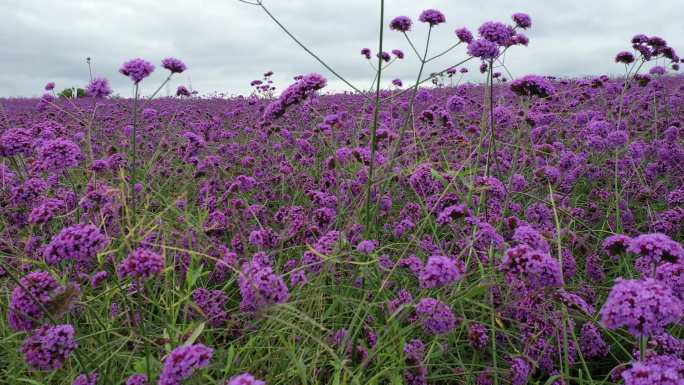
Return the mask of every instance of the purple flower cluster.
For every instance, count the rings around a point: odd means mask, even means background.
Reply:
[[[187,66],[180,60],[176,58],[166,58],[162,60],[162,67],[168,70],[172,73],[180,73],[184,72],[187,68]]]
[[[684,361],[675,356],[664,355],[666,356],[656,356],[643,361],[637,361],[632,363],[631,367],[621,374],[625,385],[680,385],[684,384]]]
[[[168,355],[164,361],[164,365],[159,380],[159,385],[181,385],[183,381],[191,377],[194,372],[209,365],[211,359],[213,355],[213,349],[201,344],[195,344],[193,345],[184,345],[177,347]]]
[[[43,271],[36,271],[28,274],[19,280],[21,285],[16,286],[12,293],[8,316],[9,325],[15,330],[20,331],[30,330],[39,326],[39,322],[44,319],[46,315],[43,310],[58,294],[62,293],[64,289],[50,273]]]
[[[424,331],[428,334],[434,335],[447,333],[453,330],[457,324],[457,320],[454,314],[448,305],[445,303],[433,298],[423,298],[416,306],[416,314],[419,318]]]
[[[424,23],[428,23],[431,27],[442,23],[446,22],[446,18],[444,14],[440,11],[435,9],[427,9],[423,11],[419,16],[419,20]]]
[[[546,98],[555,95],[555,89],[551,83],[543,77],[532,75],[527,75],[512,82],[510,86],[511,90],[516,94],[522,96],[537,96],[542,98]]]
[[[208,320],[208,324],[213,327],[221,327],[225,325],[229,318],[228,312],[225,310],[228,300],[228,296],[223,292],[219,290],[208,290],[204,288],[199,288],[194,291],[192,295],[193,302],[199,307],[204,317]]]
[[[61,368],[74,350],[78,349],[78,344],[75,340],[74,336],[75,332],[71,325],[65,324],[66,325],[44,326],[35,330],[25,341],[22,347],[22,351],[26,361],[32,368],[45,371],[51,371]]]
[[[561,274],[561,267],[558,261],[543,251],[534,249],[525,244],[521,244],[506,251],[499,268],[505,275],[508,282],[523,282],[531,288],[536,289],[561,286],[563,281]]]
[[[328,81],[321,75],[315,73],[311,73],[303,76],[284,91],[278,99],[270,103],[266,108],[262,117],[262,126],[267,126],[273,123],[275,120],[283,115],[289,107],[300,103],[312,95],[316,91],[325,87]]]
[[[104,98],[108,96],[112,93],[112,90],[107,79],[97,77],[99,78],[93,78],[86,88],[86,91],[89,96],[97,98]]]
[[[618,279],[612,289],[601,311],[602,322],[608,329],[616,329],[622,327],[626,327],[630,333],[636,336],[660,334],[667,325],[679,321],[684,314],[684,304],[674,295],[670,289],[658,281],[650,278],[643,280],[630,280]]]
[[[54,265],[66,260],[74,261],[81,270],[88,270],[95,265],[97,253],[105,249],[109,244],[109,239],[96,226],[89,224],[79,224],[62,229],[51,241],[46,247],[43,254],[45,260],[49,265]]]
[[[289,291],[283,279],[273,271],[270,259],[267,257],[265,261],[255,256],[251,261],[243,264],[241,274],[239,280],[239,286],[242,299],[239,307],[244,311],[251,312],[255,312],[263,309],[269,305],[275,304],[284,303],[289,299]]]
[[[429,257],[427,262],[420,273],[419,278],[421,287],[426,288],[435,288],[451,284],[459,280],[463,275],[462,267],[458,266],[455,260],[445,256],[435,255]]]
[[[139,248],[132,252],[128,256],[118,267],[118,276],[121,278],[129,277],[139,281],[145,281],[162,272],[165,267],[165,260],[162,256],[151,250],[146,248]]]
[[[139,58],[135,58],[125,62],[119,70],[119,72],[125,76],[130,78],[136,85],[145,78],[147,77],[154,71],[155,67],[154,65],[147,61]]]
[[[244,373],[239,375],[231,377],[226,383],[225,385],[267,385],[264,381],[259,380],[249,373]]]

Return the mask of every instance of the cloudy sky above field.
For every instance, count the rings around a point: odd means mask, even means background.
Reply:
[[[168,56],[179,57],[187,63],[189,70],[172,81],[171,91],[179,84],[190,84],[202,94],[220,93],[236,94],[249,92],[249,82],[268,70],[274,71],[276,84],[282,90],[298,73],[319,72],[331,79],[329,89],[344,90],[344,86],[295,44],[258,7],[246,5],[236,0],[54,0],[1,0],[0,8],[4,20],[0,24],[0,96],[37,96],[46,82],[55,80],[58,89],[87,83],[89,77],[85,57],[92,57],[94,75],[107,77],[117,93],[128,97],[132,91],[131,83],[117,72],[122,62],[132,57],[143,57],[158,66],[161,59]],[[613,62],[614,53],[629,48],[629,38],[636,33],[656,34],[666,38],[677,51],[684,51],[684,43],[672,40],[681,37],[681,2],[677,0],[578,0],[568,1],[522,0],[457,1],[453,0],[385,0],[385,28],[393,16],[408,15],[415,20],[423,8],[438,8],[446,14],[447,22],[434,29],[431,47],[434,53],[455,42],[454,29],[465,25],[474,31],[485,20],[509,21],[512,13],[522,11],[532,15],[533,27],[528,32],[530,47],[516,47],[507,53],[506,64],[514,77],[531,73],[570,76],[608,73],[617,75],[623,69]],[[374,74],[359,50],[363,47],[377,48],[379,0],[264,0],[264,4],[294,35],[361,89],[369,86]],[[408,59],[392,65],[388,70],[384,84],[397,77],[406,80],[415,78],[418,65],[402,35],[386,29],[385,47],[403,49]],[[459,47],[444,58],[429,64],[428,72],[441,70],[464,58],[465,47]],[[150,93],[163,80],[166,71],[159,69],[143,83],[144,92]],[[419,47],[424,43],[427,27],[417,22],[410,36]],[[477,64],[472,62],[468,80],[478,81]]]

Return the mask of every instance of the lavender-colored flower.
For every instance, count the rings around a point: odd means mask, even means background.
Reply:
[[[413,365],[417,365],[421,363],[424,357],[426,347],[423,341],[419,339],[414,339],[409,342],[405,344],[403,350],[406,357],[407,362]]]
[[[259,380],[249,373],[244,373],[239,375],[231,377],[226,383],[225,385],[267,385],[264,381]]]
[[[391,55],[388,53],[384,51],[380,53],[379,52],[378,56],[380,59],[386,62],[389,62],[391,59]]]
[[[261,126],[266,127],[273,123],[276,119],[283,115],[287,109],[292,106],[300,103],[312,95],[316,91],[323,88],[327,85],[327,80],[321,75],[315,73],[311,73],[302,77],[284,91],[277,100],[273,101],[266,107],[262,116]]]
[[[37,157],[36,168],[42,171],[60,171],[78,166],[83,159],[80,148],[73,141],[62,139],[56,139],[54,140],[48,140],[42,143],[37,152]]]
[[[533,289],[538,289],[546,287],[554,287],[561,286],[563,281],[561,275],[559,262],[543,251],[533,249],[527,245],[523,244],[507,250],[499,268],[505,274],[508,281],[513,282],[518,281],[523,282]]]
[[[678,296],[680,299],[684,300],[684,264],[678,263],[664,263],[656,268],[656,274],[655,278],[660,281],[672,290],[674,294]]]
[[[73,382],[72,381],[72,385],[96,385],[99,377],[98,373],[90,373],[88,374],[81,374],[75,378]]]
[[[378,244],[379,243],[375,240],[362,240],[356,247],[357,251],[364,254],[370,254],[377,248]]]
[[[86,91],[89,96],[97,98],[104,98],[108,96],[112,93],[112,90],[107,79],[98,77],[92,79],[86,88]]]
[[[5,130],[0,136],[0,156],[7,157],[11,157],[17,155],[29,155],[32,151],[32,147],[34,138],[30,130],[22,128],[13,127]]]
[[[522,96],[536,96],[544,98],[551,96],[555,94],[555,89],[553,85],[543,77],[532,75],[528,75],[512,82],[510,86],[511,90],[516,94]]]
[[[176,58],[173,58],[169,57],[171,58],[166,58],[162,60],[162,67],[168,70],[172,73],[180,73],[184,72],[187,68],[187,66],[180,60]]]
[[[11,298],[8,315],[8,322],[11,328],[18,331],[23,331],[30,330],[38,326],[40,321],[46,316],[43,310],[58,294],[62,293],[64,288],[48,272],[42,271],[36,271],[28,274],[20,279],[21,285],[16,286],[12,293]]]
[[[272,304],[285,303],[289,298],[289,291],[283,279],[273,271],[272,267],[268,264],[261,263],[259,259],[255,257],[249,262],[243,264],[242,270],[239,281],[240,292],[242,297],[240,306],[243,311],[253,312],[261,310]]]
[[[615,58],[615,62],[619,63],[630,64],[634,62],[635,60],[634,55],[630,52],[624,51],[622,51],[617,54]]]
[[[402,79],[397,78],[393,80],[392,79],[392,84],[398,87],[402,87],[403,85],[402,81],[400,80]]]
[[[662,333],[665,327],[669,324],[677,321],[683,316],[684,306],[680,299],[675,296],[670,289],[658,281],[649,278],[644,280],[630,280],[618,279],[612,289],[601,310],[602,322],[608,329],[616,329],[625,326],[634,336],[650,335]]]
[[[128,379],[127,378],[126,385],[147,385],[149,384],[147,375],[139,373],[131,375]]]
[[[493,59],[499,56],[499,48],[497,44],[488,40],[484,39],[477,39],[468,44],[467,52],[471,56],[480,58],[484,60]]]
[[[229,316],[225,308],[228,301],[228,297],[222,290],[210,290],[203,288],[197,288],[192,295],[193,301],[199,308],[207,320],[209,325],[213,327],[222,327],[227,323]]]
[[[639,361],[633,362],[630,368],[621,373],[625,385],[680,385],[684,384],[684,361],[675,356],[667,355],[652,357],[644,361]]]
[[[593,358],[605,357],[608,353],[609,349],[598,327],[591,322],[587,322],[582,326],[580,334],[580,347],[584,357]]]
[[[434,298],[424,298],[416,305],[416,313],[421,321],[423,329],[427,334],[441,334],[449,332],[455,328],[457,323],[457,319],[448,305]]]
[[[627,249],[631,243],[632,239],[625,235],[617,234],[607,237],[602,244],[602,248],[606,251],[608,255],[612,256],[616,256],[621,253],[627,250]]]
[[[419,278],[421,287],[426,288],[435,288],[447,285],[456,282],[462,277],[463,273],[462,269],[458,266],[454,260],[448,257],[438,255],[434,255],[429,257],[427,262],[421,272]]]
[[[164,269],[165,265],[165,261],[163,257],[150,249],[144,248],[139,248],[134,251],[124,260],[121,263],[118,267],[118,276],[121,278],[129,277],[139,281],[145,281],[156,275],[160,274]]]
[[[155,67],[154,65],[147,61],[139,58],[135,58],[124,63],[120,69],[119,72],[125,76],[129,77],[136,85],[145,78],[147,77],[154,71]]]
[[[484,23],[478,28],[478,32],[481,38],[486,40],[497,44],[501,46],[508,44],[515,33],[511,27],[505,24],[498,22],[489,21]]]
[[[29,215],[29,222],[33,224],[43,224],[48,222],[66,209],[66,205],[64,201],[59,199],[49,198],[42,201],[38,206],[34,207]]]
[[[391,20],[390,25],[390,29],[395,30],[401,32],[406,32],[410,30],[412,25],[412,21],[409,17],[405,16],[398,16]]]
[[[474,323],[469,327],[468,338],[470,346],[474,348],[479,350],[484,349],[487,345],[489,341],[489,333],[487,328],[485,325],[478,323]]]
[[[512,19],[519,28],[526,29],[530,27],[531,27],[532,23],[531,18],[528,14],[524,13],[516,13],[512,15]]]
[[[394,56],[398,59],[402,59],[405,57],[404,52],[398,49],[394,49],[391,51]]]
[[[55,83],[53,82],[49,82],[45,85],[44,90],[46,91],[50,91],[54,89],[55,87]]]
[[[73,351],[77,349],[78,345],[74,338],[74,329],[70,324],[63,325],[44,326],[34,331],[25,341],[22,347],[22,351],[26,361],[32,368],[44,371],[50,371],[60,369]]]
[[[655,66],[649,69],[649,74],[654,75],[662,76],[665,75],[666,71],[667,71],[665,67],[661,66]]]
[[[471,43],[473,40],[473,36],[470,30],[465,27],[461,28],[457,29],[456,28],[455,33],[460,42],[466,43],[467,44]]]
[[[206,367],[209,363],[213,354],[213,349],[201,344],[196,344],[192,345],[183,345],[175,348],[167,357],[164,361],[164,365],[159,380],[159,385],[181,385],[182,381],[187,379],[193,374],[195,370]]]
[[[529,362],[525,358],[521,357],[514,357],[512,361],[510,369],[510,375],[511,385],[527,385],[528,381],[532,368]]]
[[[191,94],[189,90],[184,85],[180,85],[177,87],[176,96],[183,97],[187,97],[191,96]]]
[[[548,243],[544,237],[537,230],[532,227],[528,225],[521,225],[516,228],[512,237],[512,240],[519,244],[525,244],[529,246],[534,249],[539,250],[545,253],[550,253],[550,247]]]
[[[642,234],[631,240],[627,249],[630,252],[639,256],[635,263],[638,270],[644,274],[651,274],[655,267],[665,262],[676,263],[684,263],[684,248],[680,243],[673,240],[666,235],[659,233]]]
[[[435,9],[427,9],[423,11],[419,16],[419,20],[424,23],[429,23],[431,27],[442,23],[446,22],[446,18],[444,14],[440,11]]]
[[[370,48],[362,48],[360,52],[366,59],[371,59],[372,55]]]
[[[45,260],[49,265],[54,265],[66,260],[74,261],[81,270],[88,270],[96,263],[96,254],[106,248],[109,244],[109,239],[96,226],[89,224],[79,224],[62,229],[51,241],[46,247],[43,254]]]

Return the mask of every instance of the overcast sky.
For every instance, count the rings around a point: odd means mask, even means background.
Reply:
[[[249,82],[268,70],[275,71],[274,79],[279,90],[285,88],[297,73],[320,72],[330,80],[329,90],[345,90],[344,86],[295,44],[257,7],[230,0],[0,0],[0,96],[38,96],[47,81],[57,82],[57,88],[86,84],[89,77],[85,57],[92,57],[94,75],[108,78],[115,91],[123,96],[130,96],[132,88],[127,78],[117,72],[122,62],[135,57],[147,59],[158,67],[153,76],[143,81],[144,92],[150,93],[167,75],[158,64],[163,57],[173,56],[184,60],[190,69],[172,81],[171,91],[179,84],[190,84],[203,95],[218,92],[236,94],[250,92]],[[385,0],[386,47],[403,49],[408,58],[392,65],[387,72],[384,84],[397,77],[409,82],[417,74],[418,61],[410,55],[410,48],[400,33],[388,30],[387,26],[392,17],[405,14],[415,20],[422,9],[437,8],[445,13],[447,22],[436,27],[433,33],[432,52],[437,52],[455,41],[454,29],[463,25],[475,31],[482,22],[490,20],[509,21],[513,12],[525,12],[531,15],[534,25],[526,33],[530,39],[529,47],[516,47],[507,53],[506,64],[514,77],[532,73],[567,76],[597,74],[620,74],[623,68],[613,62],[615,52],[629,48],[629,39],[636,33],[661,35],[678,51],[684,51],[684,31],[681,0],[487,0],[467,1],[445,0]],[[368,88],[372,79],[372,70],[359,52],[363,46],[377,50],[379,0],[263,0],[275,16],[309,47],[360,88]],[[444,58],[430,64],[426,72],[438,71],[464,58],[465,47],[459,47]],[[424,44],[426,25],[415,22],[411,37],[419,48]],[[478,81],[477,63],[471,62],[469,80]]]

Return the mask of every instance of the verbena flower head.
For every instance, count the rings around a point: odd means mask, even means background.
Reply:
[[[582,353],[585,357],[592,358],[606,357],[609,352],[609,348],[602,336],[598,327],[591,322],[587,322],[582,326],[580,334],[580,345]]]
[[[267,385],[264,381],[259,380],[249,373],[244,373],[239,375],[231,377],[226,383],[225,385]]]
[[[637,361],[633,362],[630,368],[621,373],[625,385],[680,385],[684,384],[684,361],[673,355],[662,355],[649,358],[644,361]]]
[[[480,58],[484,60],[493,59],[499,56],[499,46],[495,43],[485,39],[477,39],[468,44],[467,50],[469,55],[471,56]]]
[[[370,48],[362,48],[360,53],[367,59],[371,59],[372,55]]]
[[[46,140],[38,149],[36,167],[42,171],[61,171],[78,166],[84,158],[78,145],[69,140],[62,139]]]
[[[206,367],[209,363],[213,354],[213,349],[201,344],[195,344],[193,345],[183,345],[175,348],[167,357],[164,361],[164,365],[159,380],[159,385],[181,385],[182,382],[192,376],[195,370]]]
[[[300,103],[312,95],[318,90],[324,88],[327,84],[326,78],[319,74],[313,73],[302,76],[285,90],[278,99],[269,104],[263,112],[261,126],[266,127],[273,123],[277,118],[283,115],[288,108],[292,106]]]
[[[419,278],[421,287],[426,288],[434,288],[444,286],[455,282],[462,277],[463,273],[454,260],[445,256],[435,255],[429,257],[427,262],[421,272]]]
[[[88,270],[95,264],[97,253],[105,249],[109,244],[109,239],[96,226],[89,224],[78,224],[63,229],[54,237],[44,250],[43,255],[47,264],[54,265],[66,260],[74,261],[81,270]]]
[[[184,72],[187,68],[187,66],[180,60],[176,58],[173,58],[169,57],[171,58],[166,58],[162,60],[162,67],[168,70],[172,73],[180,73]]]
[[[36,330],[27,338],[22,346],[22,352],[28,365],[37,370],[48,371],[56,370],[62,367],[73,351],[77,350],[78,344],[75,340],[73,327],[68,324],[63,325],[44,326]]]
[[[506,252],[499,268],[506,275],[506,279],[510,282],[522,282],[532,289],[539,289],[547,287],[557,287],[562,285],[562,281],[561,270],[559,262],[548,254],[540,250],[536,250],[525,244],[521,244],[510,249]]]
[[[670,289],[658,281],[649,278],[644,280],[628,280],[618,279],[612,289],[601,311],[602,322],[608,329],[616,329],[622,327],[626,327],[630,333],[636,336],[651,335],[662,333],[665,327],[671,323],[679,321],[684,311],[684,306],[679,298],[674,295]]]
[[[420,13],[419,18],[421,22],[430,24],[430,26],[434,26],[446,22],[446,18],[444,14],[440,11],[435,9],[426,9]]]
[[[526,29],[532,26],[532,22],[531,18],[528,14],[524,13],[516,13],[512,15],[512,19],[519,28]]]
[[[72,381],[72,385],[96,385],[98,381],[98,377],[99,377],[98,373],[89,373],[87,374],[81,374],[75,378],[73,382]]]
[[[18,281],[22,284],[16,286],[12,293],[10,303],[8,315],[8,322],[11,328],[18,331],[23,331],[30,330],[38,326],[40,321],[47,317],[44,313],[43,308],[59,294],[63,292],[64,289],[51,274],[45,271],[38,271],[27,274]]]
[[[647,274],[651,273],[655,266],[665,262],[676,263],[684,263],[684,248],[680,243],[673,240],[666,235],[659,233],[653,233],[651,234],[643,234],[631,239],[627,251],[639,256],[636,262],[637,269],[642,273]]]
[[[630,244],[632,239],[625,235],[621,234],[618,234],[607,237],[602,244],[602,248],[606,251],[609,256],[615,256],[626,251]]]
[[[511,385],[524,385],[528,384],[528,380],[532,370],[532,366],[530,364],[525,358],[521,357],[516,357],[512,359],[510,370],[510,375]]]
[[[131,375],[128,379],[127,378],[126,385],[147,385],[149,384],[147,375],[139,373]]]
[[[191,96],[191,94],[189,90],[184,85],[180,85],[177,87],[176,96],[183,97],[187,97]]]
[[[250,262],[243,264],[242,271],[239,281],[239,286],[242,299],[240,306],[243,311],[248,311],[252,312],[261,310],[269,305],[287,302],[289,298],[289,291],[282,277],[276,274],[270,265],[263,262],[255,256]]]
[[[620,63],[629,64],[634,63],[635,59],[634,55],[630,52],[624,51],[622,51],[617,54],[615,58],[615,62]]]
[[[473,40],[473,36],[470,30],[465,27],[461,27],[463,28],[456,29],[455,32],[456,35],[459,40],[460,41],[468,44],[472,42]]]
[[[406,32],[410,30],[412,25],[412,21],[409,17],[405,16],[398,16],[391,20],[390,25],[390,29],[402,32]]]
[[[420,320],[424,331],[428,334],[434,335],[439,334],[443,334],[449,332],[455,328],[457,323],[457,319],[448,305],[434,298],[424,298],[416,305],[416,313]]]
[[[91,82],[87,85],[86,90],[87,94],[92,97],[99,98],[104,98],[108,96],[112,93],[112,89],[110,88],[108,80],[104,78],[96,77],[98,78],[93,78]]]
[[[391,51],[394,56],[399,59],[403,59],[405,55],[404,56],[404,52],[398,49],[394,49]]]
[[[660,76],[665,75],[666,71],[667,71],[665,67],[661,66],[655,66],[650,69],[649,70],[649,74],[653,75],[657,75]]]
[[[534,75],[527,75],[511,83],[510,88],[516,94],[522,96],[536,96],[544,98],[552,96],[555,92],[555,88],[548,80],[543,77]]]
[[[139,58],[136,58],[131,60],[124,63],[120,69],[119,72],[125,76],[129,77],[136,85],[145,78],[147,77],[154,71],[155,67],[154,65],[147,61]]]
[[[506,45],[510,42],[512,37],[514,36],[515,32],[511,27],[505,24],[498,22],[490,21],[484,23],[478,28],[478,32],[481,38],[486,40],[497,44],[501,46]]]
[[[121,278],[129,277],[139,281],[144,281],[148,280],[154,276],[159,274],[165,269],[165,261],[163,257],[155,252],[146,248],[139,248],[131,253],[126,259],[122,261],[118,268],[118,276]]]
[[[489,332],[486,326],[482,324],[478,323],[473,323],[469,329],[468,336],[468,340],[471,347],[478,350],[483,349],[486,347],[489,341]]]
[[[5,130],[0,136],[0,155],[4,157],[10,157],[21,154],[28,155],[32,152],[34,138],[30,130],[22,128],[14,127]]]
[[[53,82],[49,82],[44,86],[45,91],[50,91],[54,89],[55,87],[55,83]]]

